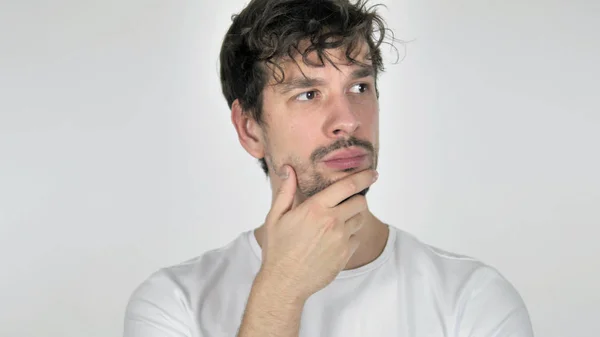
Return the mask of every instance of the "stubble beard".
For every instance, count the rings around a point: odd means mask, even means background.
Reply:
[[[359,138],[351,137],[345,140],[340,140],[328,147],[317,149],[311,156],[308,163],[304,162],[296,157],[288,158],[286,161],[274,163],[271,154],[266,155],[266,159],[271,168],[275,168],[281,171],[281,166],[286,162],[294,168],[298,182],[297,197],[301,203],[322,191],[336,182],[336,180],[328,179],[318,171],[316,166],[325,155],[335,150],[352,146],[358,146],[368,151],[368,155],[371,156],[371,165],[366,169],[376,169],[378,157],[378,144],[373,145],[372,143],[358,139]],[[366,196],[370,188],[368,187],[359,192],[350,196],[342,201],[343,202],[356,195]],[[340,171],[343,172],[358,172],[358,168],[351,168]]]

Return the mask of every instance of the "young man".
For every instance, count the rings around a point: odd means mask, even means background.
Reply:
[[[516,290],[493,268],[468,257],[454,255],[424,244],[411,235],[383,222],[370,212],[366,200],[369,186],[375,182],[379,144],[377,76],[383,69],[379,48],[384,39],[385,25],[373,8],[343,0],[252,0],[234,20],[224,40],[221,52],[221,78],[223,92],[231,110],[231,118],[241,144],[248,153],[259,160],[271,183],[272,205],[264,224],[239,236],[223,248],[206,252],[198,258],[156,272],[134,292],[126,310],[125,337],[204,337],[227,336],[250,337],[284,336],[471,337],[533,337],[527,309]]]

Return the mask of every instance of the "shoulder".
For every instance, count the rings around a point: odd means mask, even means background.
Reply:
[[[466,255],[454,253],[422,242],[414,235],[398,230],[398,247],[404,265],[419,275],[427,275],[428,279],[445,289],[447,294],[453,294],[457,301],[459,296],[463,296],[470,291],[472,296],[476,294],[482,295],[479,291],[483,289],[488,289],[488,295],[492,290],[491,285],[495,286],[493,291],[501,291],[514,301],[520,300],[514,287],[496,268],[480,260]]]
[[[458,286],[457,282],[462,283],[474,276],[481,274],[494,274],[495,270],[481,261],[473,257],[448,251],[426,243],[422,241],[414,235],[396,228],[397,234],[396,244],[400,260],[410,270],[417,271],[421,274],[425,273],[448,284]]]
[[[522,337],[533,336],[528,312],[525,304],[520,294],[512,283],[499,271],[494,267],[475,258],[469,256],[453,253],[422,242],[413,235],[399,231],[400,243],[398,247],[405,255],[404,260],[414,275],[419,275],[428,282],[428,286],[435,290],[447,307],[452,308],[452,316],[456,319],[451,324],[456,332],[457,336],[476,336],[507,335]]]
[[[249,255],[243,246],[244,233],[226,245],[218,248],[207,251],[196,257],[175,265],[161,268],[151,274],[134,289],[127,303],[125,314],[125,337],[148,336],[189,336],[193,320],[194,307],[197,303],[197,299],[205,293],[210,291],[212,286],[217,285],[226,273],[244,268],[240,255]]]
[[[190,328],[189,302],[183,289],[172,272],[168,269],[161,269],[151,275],[135,289],[130,297],[125,310],[124,337],[139,337],[144,336],[151,337],[160,336],[179,337],[191,335]]]

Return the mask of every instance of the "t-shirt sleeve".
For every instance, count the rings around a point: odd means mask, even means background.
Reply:
[[[136,289],[131,296],[127,305],[125,313],[124,326],[124,337],[191,337],[190,326],[189,324],[190,320],[189,307],[181,289],[169,274],[164,271],[159,271],[151,276]]]
[[[457,322],[457,337],[530,337],[534,336],[529,314],[523,299],[511,283],[496,271],[491,268],[483,268],[474,275],[463,293],[465,300]]]

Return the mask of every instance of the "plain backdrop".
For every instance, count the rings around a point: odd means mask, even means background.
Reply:
[[[82,0],[27,1],[1,0],[0,11],[0,336],[121,336],[124,309],[132,290],[156,269],[181,262],[232,241],[241,232],[260,225],[270,206],[270,186],[255,160],[240,147],[219,85],[217,56],[232,14],[240,11],[247,1]],[[450,251],[473,256],[499,269],[517,288],[528,305],[537,337],[591,337],[600,334],[600,249],[598,243],[600,220],[600,119],[599,114],[600,4],[596,1],[387,0],[380,10],[397,38],[411,43],[396,43],[398,56],[384,45],[387,72],[381,77],[380,177],[369,193],[369,207],[385,222],[412,233],[428,243]]]

